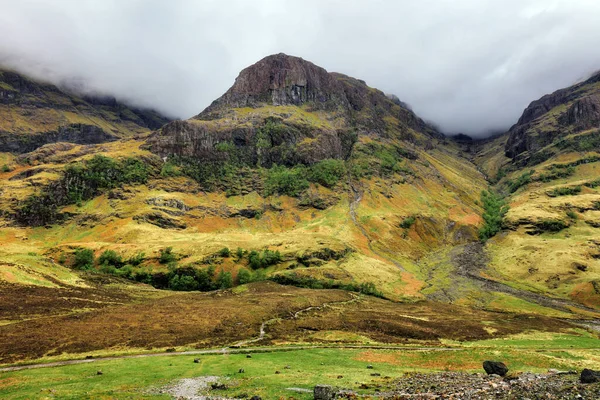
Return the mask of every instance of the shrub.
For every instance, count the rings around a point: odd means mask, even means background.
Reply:
[[[572,210],[568,210],[566,213],[566,215],[570,218],[574,220],[576,220],[578,219],[578,215],[573,211]]]
[[[251,251],[248,257],[249,262],[249,266],[253,269],[265,268],[270,266],[275,265],[281,262],[281,255],[279,251],[272,251],[265,249],[261,254],[255,250]]]
[[[225,272],[221,270],[217,278],[216,283],[217,287],[221,289],[227,289],[233,287],[233,281],[232,274],[229,272]]]
[[[576,195],[580,193],[583,187],[579,186],[575,186],[573,187],[562,187],[556,188],[551,191],[547,192],[547,196],[554,197],[570,195]]]
[[[5,163],[2,167],[2,172],[5,173],[10,172],[11,170],[11,168],[6,164]]]
[[[515,192],[520,188],[530,183],[531,181],[532,176],[534,172],[532,169],[531,171],[524,173],[515,180],[517,181],[509,181],[508,184],[509,189],[510,193],[514,193]]]
[[[236,251],[236,255],[237,261],[241,260],[242,259],[244,254],[244,250],[242,248],[238,247]]]
[[[489,191],[482,191],[481,196],[481,200],[484,210],[483,218],[484,224],[479,233],[480,240],[484,242],[498,233],[502,227],[504,217],[508,211],[508,207],[502,198],[493,192]]]
[[[584,186],[591,188],[595,188],[599,186],[600,186],[600,179],[596,179],[596,180],[591,181],[584,184]]]
[[[334,186],[346,175],[347,171],[344,163],[342,160],[330,159],[326,159],[315,164],[310,167],[309,178],[310,181],[321,185],[330,188]]]
[[[296,197],[309,187],[309,183],[307,177],[306,168],[298,166],[291,168],[287,168],[283,166],[275,166],[268,170],[264,191],[266,196],[275,194],[280,195],[287,195],[291,197]]]
[[[405,218],[401,221],[400,226],[401,228],[408,229],[416,222],[416,220],[415,216],[410,216]]]
[[[94,265],[95,258],[94,253],[91,249],[80,248],[75,250],[75,255],[73,267],[77,269],[84,270],[91,269]]]
[[[230,257],[231,253],[229,248],[225,247],[218,252],[218,255],[221,257]]]
[[[554,232],[558,232],[564,229],[569,227],[569,224],[561,220],[556,220],[546,219],[536,223],[536,228],[537,228],[541,231]]]
[[[145,259],[145,253],[141,252],[133,256],[128,259],[127,263],[132,265],[135,266],[139,266]]]
[[[175,255],[172,251],[172,247],[168,247],[160,250],[159,262],[162,264],[168,264],[177,261],[177,259]]]
[[[160,175],[164,177],[173,177],[180,176],[181,172],[179,168],[174,164],[168,161],[162,166],[161,170]]]
[[[122,266],[123,262],[122,257],[113,250],[105,250],[98,259],[98,263],[103,266],[112,266],[118,268]]]
[[[190,291],[197,290],[198,284],[194,278],[194,277],[186,275],[181,275],[175,274],[169,281],[169,289],[177,291]]]
[[[252,282],[252,272],[244,268],[243,268],[238,271],[237,278],[239,284],[244,284]]]

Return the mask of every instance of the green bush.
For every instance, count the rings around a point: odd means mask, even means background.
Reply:
[[[216,283],[217,287],[221,289],[227,289],[233,287],[233,281],[232,274],[229,272],[225,272],[221,270],[217,278]]]
[[[11,172],[11,168],[6,164],[5,163],[2,167],[2,172],[4,173]]]
[[[117,254],[114,250],[105,250],[98,259],[98,264],[102,266],[106,265],[107,266],[112,266],[118,268],[123,265],[123,261],[121,255]]]
[[[74,269],[87,270],[93,268],[95,260],[94,252],[91,249],[79,248],[75,250],[74,264],[73,265]]]
[[[510,193],[514,193],[515,192],[520,188],[530,183],[531,181],[532,176],[535,171],[531,170],[531,171],[524,173],[517,178],[516,181],[508,181],[508,186]]]
[[[410,216],[406,218],[405,218],[401,221],[400,226],[401,228],[408,229],[416,222],[416,217],[414,216]]]
[[[307,178],[307,172],[305,167],[297,166],[293,168],[287,168],[283,166],[275,166],[267,171],[267,179],[266,177],[264,192],[266,196],[273,195],[287,195],[291,197],[297,197],[310,186]]]
[[[484,242],[498,233],[502,227],[504,217],[508,211],[508,207],[502,197],[490,191],[482,191],[481,196],[481,200],[484,210],[483,218],[484,224],[479,233],[480,240]]]
[[[347,172],[344,162],[342,160],[330,159],[326,159],[315,164],[310,167],[309,178],[310,181],[321,185],[330,188],[334,186],[342,179],[346,176]]]
[[[546,219],[539,222],[535,225],[537,229],[541,231],[552,232],[558,232],[569,227],[569,224],[561,220],[558,220]]]
[[[242,248],[238,247],[236,251],[236,255],[237,261],[239,261],[243,258],[244,254],[244,250]]]
[[[568,210],[566,213],[566,215],[570,218],[574,220],[576,220],[578,219],[578,215],[572,210]]]
[[[127,263],[134,266],[138,266],[142,264],[142,263],[145,259],[145,253],[141,252],[133,256],[128,259]]]
[[[173,177],[180,176],[181,172],[179,168],[174,164],[169,161],[162,165],[160,175],[163,177]]]
[[[230,257],[231,253],[229,248],[225,247],[218,252],[218,256],[226,258]]]
[[[595,188],[600,186],[600,179],[598,179],[588,182],[587,182],[583,185],[590,188]]]
[[[239,284],[246,284],[252,282],[253,280],[252,272],[244,268],[243,268],[238,271],[237,278]]]
[[[162,264],[168,264],[177,261],[177,257],[175,255],[172,251],[172,247],[168,247],[160,250],[159,262]]]
[[[250,252],[248,258],[250,267],[255,270],[261,268],[266,268],[272,265],[275,265],[281,262],[282,259],[279,251],[272,251],[265,249],[260,253],[254,250]]]
[[[576,195],[580,193],[583,187],[579,186],[575,186],[573,187],[562,187],[556,188],[551,191],[547,192],[547,196],[554,197],[570,195]]]
[[[193,291],[198,289],[198,284],[196,280],[195,280],[193,276],[182,275],[174,274],[169,281],[169,289],[177,291]]]

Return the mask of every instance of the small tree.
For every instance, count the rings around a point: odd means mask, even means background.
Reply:
[[[225,247],[218,252],[219,256],[224,257],[230,257],[231,253],[229,248]]]
[[[101,265],[112,266],[116,268],[118,268],[122,266],[123,265],[123,261],[121,255],[117,254],[114,250],[105,250],[100,256],[98,259],[98,263]]]
[[[216,285],[221,289],[225,289],[233,287],[233,281],[232,274],[229,272],[225,272],[221,270],[217,278]]]
[[[175,254],[173,254],[172,249],[172,247],[168,247],[160,250],[160,254],[159,261],[162,264],[168,264],[177,261]]]
[[[73,267],[82,270],[91,269],[94,265],[95,258],[94,253],[91,249],[80,248],[75,250],[75,258]]]
[[[252,273],[248,270],[244,268],[243,268],[238,271],[237,278],[239,284],[244,284],[252,282]]]

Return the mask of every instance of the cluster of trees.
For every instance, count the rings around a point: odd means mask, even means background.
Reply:
[[[89,160],[67,166],[58,181],[52,183],[44,188],[41,193],[32,195],[25,199],[24,203],[17,211],[16,216],[18,221],[28,225],[39,226],[59,221],[62,217],[58,210],[59,207],[74,204],[80,205],[82,201],[89,200],[105,191],[119,187],[125,184],[141,184],[146,183],[151,173],[151,168],[140,160],[133,158],[126,158],[117,160],[101,155],[97,155]]]
[[[508,206],[502,197],[492,191],[482,191],[481,196],[481,200],[484,211],[483,217],[484,223],[479,232],[479,239],[484,242],[498,233],[502,229],[504,217],[508,211]]]
[[[278,274],[271,277],[270,280],[283,285],[288,285],[305,288],[316,289],[338,289],[360,293],[377,297],[385,298],[382,292],[377,289],[374,283],[370,282],[359,283],[347,283],[331,280],[322,280],[308,276],[304,276],[294,273],[289,274]]]

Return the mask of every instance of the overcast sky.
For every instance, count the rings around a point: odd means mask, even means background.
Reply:
[[[447,133],[463,132],[476,135],[507,128],[516,121],[527,104],[544,94],[569,85],[600,68],[600,0],[217,0],[0,0],[0,63],[9,64],[55,81],[76,78],[80,85],[111,94],[139,105],[150,106],[175,117],[187,118],[198,113],[229,88],[240,70],[269,54],[281,52],[302,57],[331,71],[341,72],[364,80],[371,86],[396,95],[422,117],[433,122]]]

